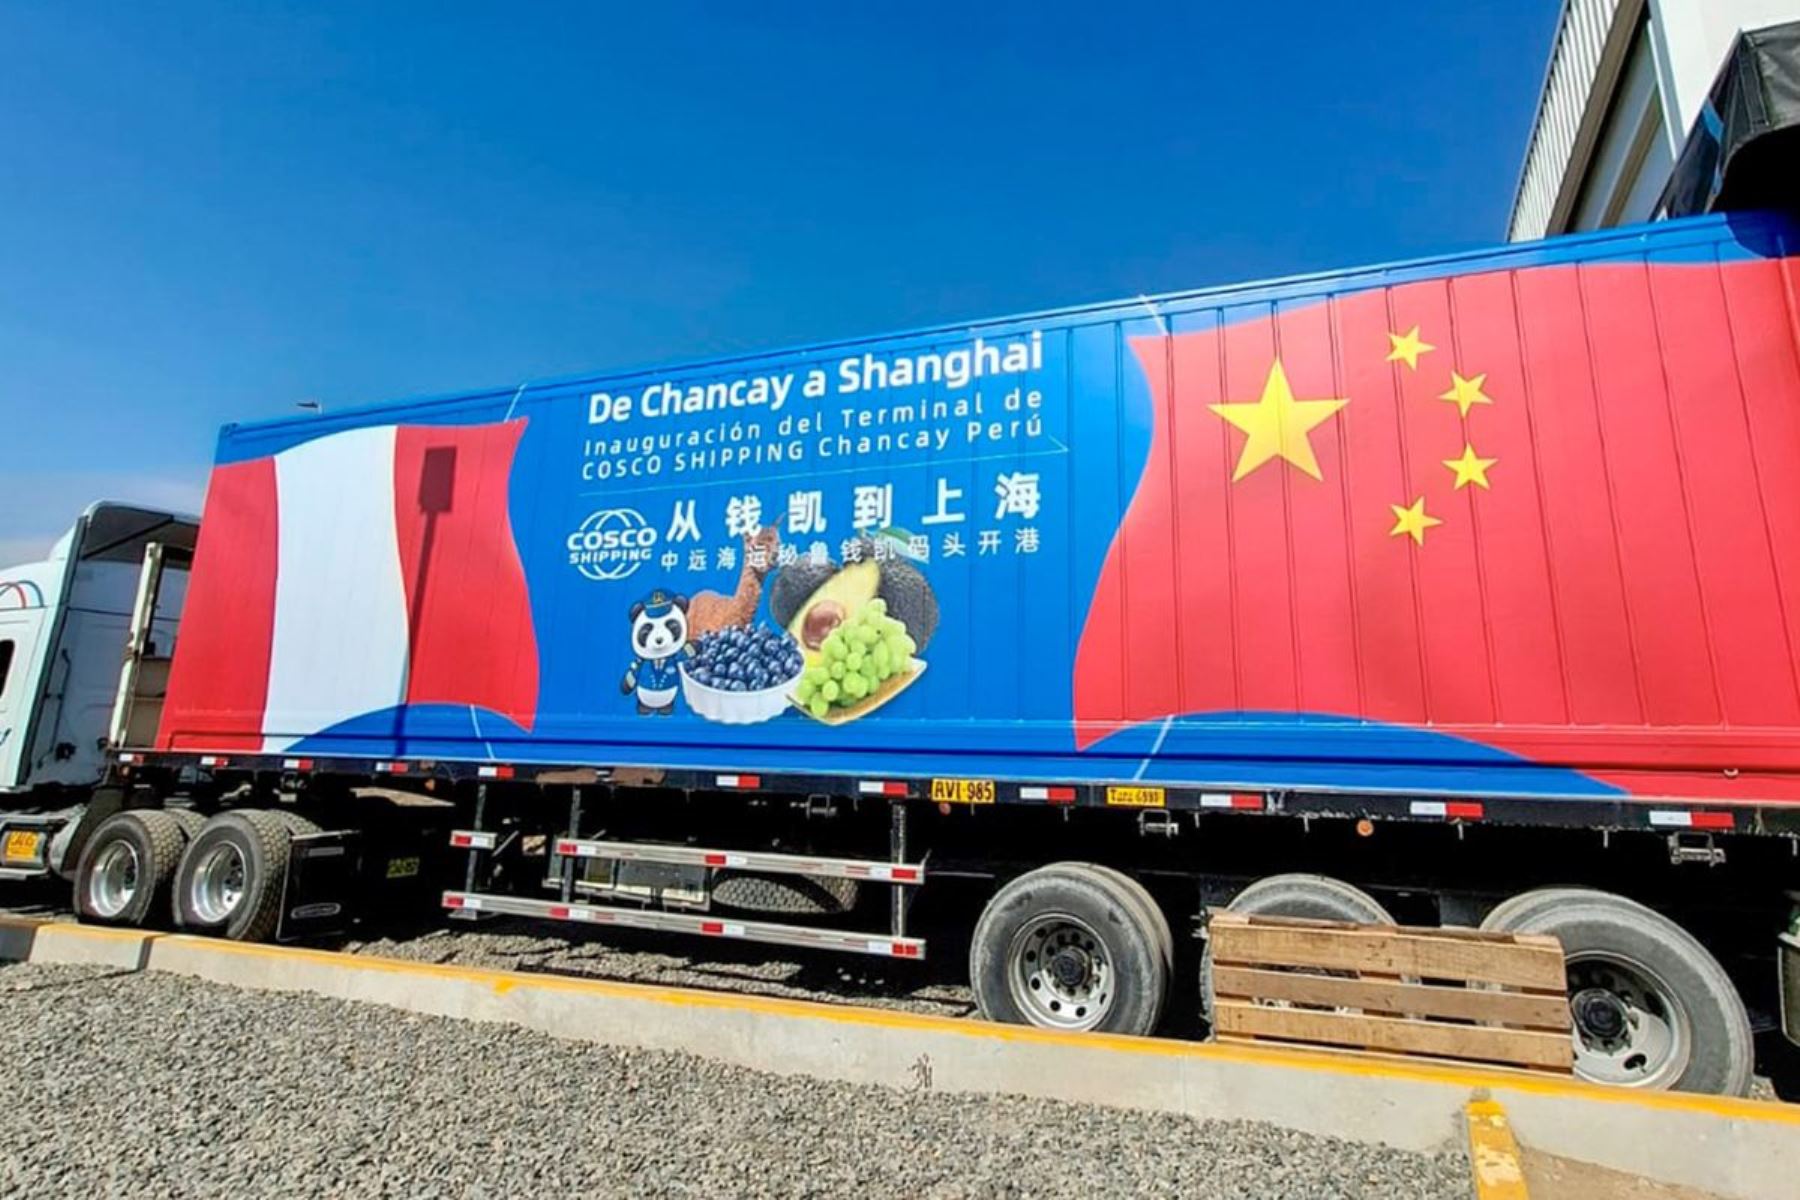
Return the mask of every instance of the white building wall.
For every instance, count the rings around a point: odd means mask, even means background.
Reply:
[[[1682,144],[1738,31],[1800,19],[1800,0],[1564,0],[1509,222],[1509,237],[1514,241],[1649,219]]]

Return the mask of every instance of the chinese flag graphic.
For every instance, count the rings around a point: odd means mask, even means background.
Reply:
[[[1441,732],[1642,792],[1683,773],[1682,791],[1752,797],[1781,770],[1800,769],[1789,732],[1800,722],[1800,371],[1788,303],[1797,278],[1794,259],[1690,257],[1679,262],[1633,258],[1500,269],[1264,306],[1260,316],[1131,341],[1155,414],[1148,459],[1105,562],[1078,648],[1073,684],[1078,743],[1084,749],[1133,724],[1230,714],[1315,714]],[[1162,644],[1127,634],[1146,619],[1172,632]]]

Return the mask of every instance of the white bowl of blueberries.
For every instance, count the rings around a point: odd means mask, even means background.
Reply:
[[[786,632],[761,624],[754,626],[730,626],[704,634],[694,642],[695,654],[680,664],[684,698],[691,709],[703,718],[726,724],[751,724],[770,720],[787,710],[792,693],[804,669],[804,658],[799,646]]]

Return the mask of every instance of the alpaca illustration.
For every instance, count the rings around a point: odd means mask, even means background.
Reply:
[[[689,636],[696,640],[705,634],[730,626],[746,626],[752,623],[760,601],[764,580],[777,563],[780,541],[777,525],[770,524],[744,537],[744,550],[739,578],[735,591],[728,596],[715,591],[698,591],[688,603]]]

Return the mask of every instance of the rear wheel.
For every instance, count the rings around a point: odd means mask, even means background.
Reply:
[[[1578,1076],[1594,1082],[1648,1089],[1669,1089],[1731,1095],[1747,1094],[1752,1077],[1753,1041],[1747,1014],[1730,978],[1712,955],[1681,927],[1655,911],[1623,897],[1590,889],[1552,888],[1521,894],[1495,908],[1481,926],[1486,931],[1551,935],[1561,940],[1565,956]]]
[[[238,941],[262,941],[274,933],[278,923],[291,839],[290,824],[279,814],[258,809],[221,813],[208,820],[182,857],[174,884],[174,911],[177,925],[194,932],[213,933]]]
[[[1362,889],[1331,877],[1301,873],[1290,873],[1263,878],[1251,884],[1238,893],[1226,907],[1231,912],[1254,915],[1345,921],[1373,925],[1391,925],[1396,923],[1384,906]],[[1210,1022],[1213,998],[1211,946],[1209,942],[1201,958],[1201,1003]]]
[[[1172,942],[1161,914],[1134,883],[1107,869],[1079,863],[1058,863],[1027,873],[1004,885],[984,909],[974,932],[971,948],[971,982],[982,1014],[992,1020],[1066,1030],[1089,1030],[1142,1035],[1153,1032],[1161,1016],[1170,975],[1165,950]]]
[[[161,920],[168,910],[169,885],[187,840],[181,824],[170,814],[159,810],[132,810],[114,814],[97,827],[84,846],[75,874],[75,905],[82,919],[90,922],[131,927],[144,927]]]

